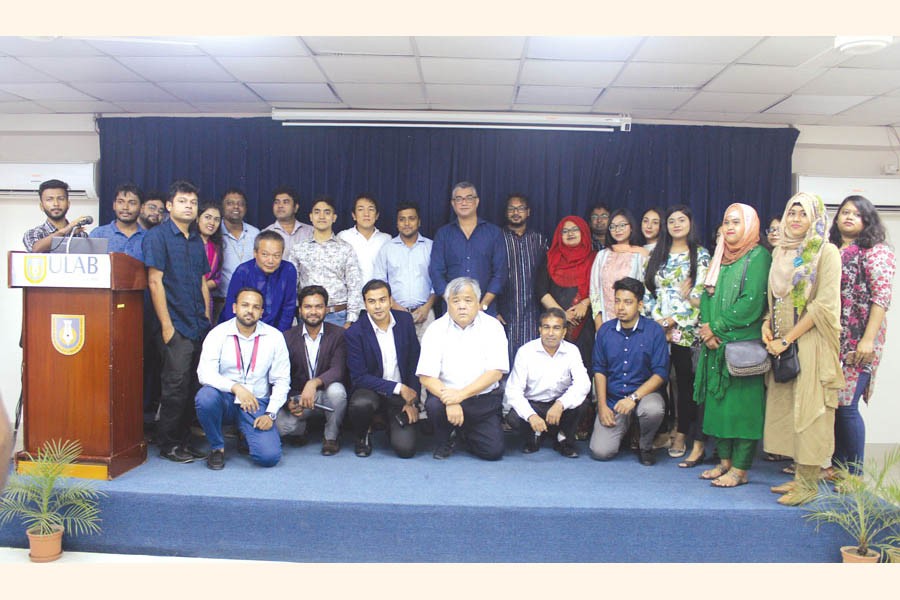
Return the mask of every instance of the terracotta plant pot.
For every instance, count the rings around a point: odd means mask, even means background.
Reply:
[[[858,554],[856,546],[844,546],[840,548],[844,564],[845,563],[878,563],[881,554],[869,548],[867,555],[863,556]]]
[[[57,560],[62,555],[62,545],[63,527],[58,527],[53,533],[44,535],[39,534],[30,530],[26,532],[29,539],[30,549],[29,557],[32,562],[49,562]]]

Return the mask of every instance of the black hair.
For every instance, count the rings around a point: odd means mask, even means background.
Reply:
[[[47,189],[64,189],[67,200],[68,198],[69,185],[65,182],[57,179],[52,179],[44,181],[40,184],[39,189],[39,197],[41,197],[43,192]]]
[[[235,187],[230,187],[222,194],[221,199],[223,203],[226,196],[231,194],[235,194],[240,195],[246,205],[247,202],[246,195],[242,189]]]
[[[620,208],[613,211],[610,215],[608,223],[607,244],[610,245],[617,243],[612,235],[611,225],[615,217],[620,216],[624,217],[627,220],[631,227],[631,233],[628,240],[629,245],[640,246],[640,228],[637,227],[635,219],[632,213],[628,210],[624,208]]]
[[[121,193],[131,193],[135,195],[138,199],[142,205],[144,201],[144,197],[143,193],[137,185],[129,182],[119,185],[115,190],[114,197],[116,197]]]
[[[542,312],[539,317],[539,324],[542,324],[545,319],[548,318],[553,317],[561,319],[563,322],[563,326],[567,328],[567,320],[566,313],[561,309],[557,307],[549,307]]]
[[[767,230],[771,225],[772,221],[778,220],[780,224],[783,215],[772,215],[767,221],[760,223],[760,245],[767,249],[771,254],[774,248],[773,245],[769,242]]]
[[[272,194],[273,202],[278,195],[288,195],[291,199],[295,205],[299,205],[299,195],[294,188],[287,185],[281,185],[276,187]]]
[[[247,286],[240,288],[235,296],[235,304],[242,293],[249,292],[255,293],[259,295],[264,305],[265,301],[265,298],[262,292],[258,289],[253,287]]]
[[[658,242],[663,230],[665,229],[664,217],[665,213],[659,206],[651,206],[645,209],[641,215],[641,221],[638,225],[639,237],[642,246],[648,244],[649,242],[643,233],[642,223],[643,219],[647,214],[649,212],[655,212],[660,218],[660,233],[658,234],[657,241]]]
[[[856,240],[856,244],[863,249],[869,249],[879,243],[884,243],[886,239],[886,230],[874,205],[866,198],[860,195],[853,195],[845,198],[839,206],[829,232],[829,241],[839,247],[842,245],[842,238],[837,224],[839,212],[848,202],[852,202],[860,214],[863,224],[863,228]]]
[[[283,249],[285,245],[285,241],[281,234],[273,230],[264,230],[259,233],[254,240],[254,246],[253,244],[254,251],[258,251],[261,241],[271,241],[280,242]]]
[[[604,210],[609,213],[611,211],[610,207],[606,204],[602,202],[597,202],[592,206],[588,212],[588,218],[592,212],[596,210]]]
[[[220,257],[223,256],[223,240],[221,228],[219,226],[209,238],[215,246]],[[216,202],[204,201],[198,209],[197,218],[198,224],[201,215],[209,209],[216,209],[220,214],[220,219],[222,210],[220,204]]]
[[[310,206],[310,211],[318,203],[322,202],[326,203],[336,214],[336,209],[334,201],[332,197],[328,195],[323,194],[315,197]]]
[[[690,223],[690,229],[686,240],[689,248],[689,255],[690,265],[689,276],[691,281],[696,285],[697,271],[697,257],[700,244],[699,238],[695,228],[691,209],[685,205],[680,204],[669,207],[665,212],[665,217],[660,229],[660,233],[657,244],[651,253],[645,273],[644,281],[650,294],[655,297],[657,292],[655,278],[658,272],[667,264],[672,244],[672,239],[668,231],[668,220],[675,212],[681,212],[687,217]]]
[[[509,194],[506,199],[506,206],[508,207],[509,203],[512,199],[516,198],[520,199],[525,206],[530,209],[530,201],[527,195],[523,193],[515,192]]]
[[[613,286],[614,292],[621,290],[632,292],[638,300],[642,302],[645,290],[644,284],[640,281],[631,277],[625,277],[616,281]]]
[[[323,286],[317,285],[310,285],[302,288],[298,295],[298,311],[303,301],[306,297],[314,295],[319,295],[323,297],[324,302],[327,307],[328,301],[328,292]]]
[[[354,213],[356,208],[359,200],[364,199],[368,200],[372,202],[375,208],[376,212],[380,212],[377,200],[372,194],[368,193],[360,193],[355,197],[352,208],[352,210]]]
[[[166,195],[162,192],[158,190],[151,190],[144,193],[144,195],[141,200],[142,205],[148,201],[153,200],[157,200],[162,201],[164,205],[166,201]]]
[[[180,193],[193,194],[199,196],[199,189],[191,182],[184,180],[177,180],[171,184],[167,201],[174,201],[175,196]]]
[[[362,291],[362,295],[364,299],[366,294],[370,291],[381,289],[387,289],[388,296],[392,296],[392,292],[391,287],[389,283],[383,280],[377,279],[371,279],[363,286]]]
[[[418,218],[420,215],[420,209],[418,203],[414,202],[402,202],[397,205],[396,209],[396,213],[398,216],[400,212],[404,210],[415,210]]]

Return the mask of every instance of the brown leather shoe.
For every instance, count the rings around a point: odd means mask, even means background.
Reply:
[[[332,440],[324,439],[322,445],[321,454],[325,456],[330,456],[334,455],[338,453],[340,449],[340,445],[337,439]]]

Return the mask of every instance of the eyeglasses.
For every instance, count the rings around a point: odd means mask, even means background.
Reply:
[[[770,227],[765,230],[766,235],[776,234],[780,233],[780,232],[779,228],[775,227]]]
[[[474,195],[468,195],[466,196],[456,196],[452,198],[453,202],[457,204],[468,203],[473,203],[478,197]]]
[[[606,220],[610,217],[608,213],[603,213],[601,214],[594,214],[590,216],[590,220],[593,221]]]
[[[528,209],[528,207],[526,206],[509,206],[511,207],[507,207],[507,213],[520,213],[524,214]]]
[[[564,228],[560,231],[562,235],[567,235],[577,233],[581,230],[577,227],[572,227],[570,228]]]
[[[613,224],[609,225],[608,229],[611,231],[617,231],[624,230],[629,227],[632,226],[628,223],[619,223],[617,224]]]

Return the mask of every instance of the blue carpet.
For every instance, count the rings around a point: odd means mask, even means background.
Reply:
[[[507,434],[507,453],[500,462],[484,462],[458,450],[449,460],[437,461],[431,458],[432,438],[423,437],[419,454],[410,460],[397,459],[388,449],[383,434],[377,433],[372,457],[356,458],[349,443],[335,457],[321,457],[317,442],[301,448],[286,447],[282,463],[271,469],[257,468],[229,442],[225,471],[213,472],[201,461],[183,466],[160,458],[152,446],[148,462],[113,481],[97,484],[110,495],[103,501],[103,534],[65,538],[67,550],[119,553],[322,562],[816,562],[839,560],[838,546],[848,543],[837,529],[825,527],[818,533],[801,516],[801,509],[778,506],[768,487],[788,480],[779,471],[786,463],[755,462],[750,484],[734,489],[717,489],[697,478],[702,468],[682,469],[660,449],[656,467],[643,467],[631,451],[603,463],[589,459],[586,443],[579,443],[580,459],[562,459],[548,444],[537,454],[522,455],[518,436]],[[17,523],[0,528],[0,546],[24,547],[27,542]]]

